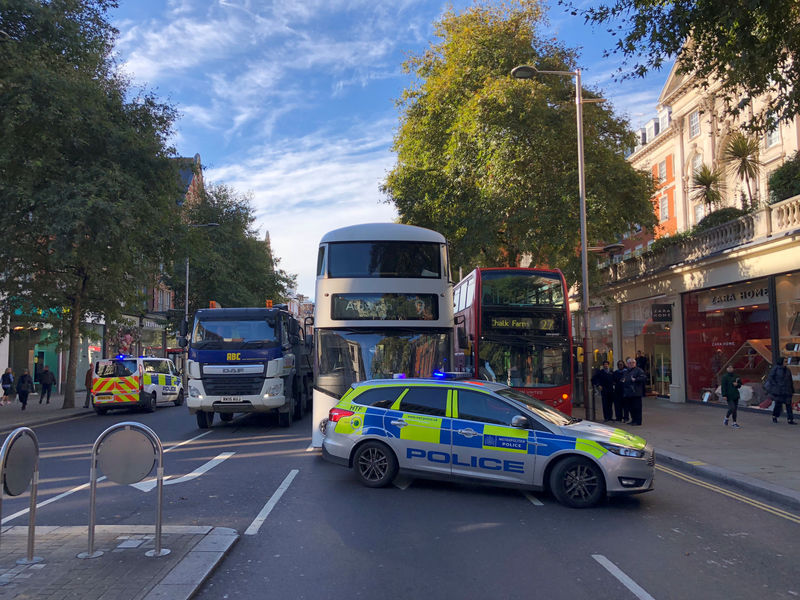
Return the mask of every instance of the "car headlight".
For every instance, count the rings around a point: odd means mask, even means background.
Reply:
[[[198,398],[202,399],[202,395],[199,389],[194,386],[190,385],[189,388],[189,395],[193,398]]]
[[[640,458],[644,457],[645,451],[609,443],[597,442],[603,447],[613,453],[620,456],[629,457]]]

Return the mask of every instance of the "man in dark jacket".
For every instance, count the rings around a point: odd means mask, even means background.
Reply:
[[[782,411],[783,404],[787,405],[787,415],[789,424],[795,424],[792,407],[793,382],[791,372],[784,364],[784,357],[778,357],[775,365],[771,368],[764,385],[764,389],[772,398],[775,404],[772,419],[774,423],[777,423]]]
[[[726,373],[721,377],[721,393],[727,402],[728,406],[728,410],[724,419],[723,424],[728,426],[729,420],[732,416],[732,427],[736,428],[740,427],[737,422],[737,414],[738,404],[740,396],[741,380],[734,372],[733,365],[729,364],[726,369]]]
[[[53,386],[55,382],[55,375],[50,371],[48,366],[44,366],[43,370],[39,375],[39,381],[41,385],[41,391],[39,399],[40,405],[46,396],[46,403],[50,404],[50,398]]]
[[[602,365],[602,369],[598,370],[593,376],[591,380],[592,385],[599,387],[601,392],[603,415],[604,422],[608,422],[614,419],[612,408],[614,399],[614,378],[610,368],[609,361],[603,361]],[[621,418],[621,414],[617,414],[617,420]]]
[[[644,371],[640,368],[636,366],[636,361],[631,357],[627,357],[626,362],[628,367],[623,378],[623,394],[625,402],[629,403],[629,407],[631,419],[630,425],[639,427],[642,423],[642,398],[647,377]]]

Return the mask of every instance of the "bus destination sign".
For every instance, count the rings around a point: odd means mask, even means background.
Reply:
[[[499,329],[510,330],[508,329],[525,330],[554,331],[555,327],[555,319],[522,317],[509,317],[491,316],[491,322],[490,327],[494,329]]]
[[[415,294],[393,293],[378,294],[374,293],[362,293],[360,294],[332,294],[332,319],[337,320],[438,320],[437,294]]]

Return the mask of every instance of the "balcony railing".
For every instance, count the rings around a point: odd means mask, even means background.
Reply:
[[[761,207],[756,211],[733,221],[727,222],[656,252],[647,252],[640,256],[612,265],[604,270],[604,281],[608,284],[630,280],[676,265],[694,262],[737,247],[779,236],[792,231],[800,229],[800,195],[781,202]]]

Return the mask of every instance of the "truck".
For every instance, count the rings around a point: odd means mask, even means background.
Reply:
[[[206,429],[212,425],[216,413],[224,423],[231,421],[237,413],[277,413],[279,427],[290,427],[293,420],[300,420],[311,407],[313,378],[311,360],[311,342],[305,338],[304,329],[283,304],[270,308],[217,308],[201,309],[196,312],[192,329],[181,343],[188,346],[186,403],[191,414],[195,414],[199,428]]]

